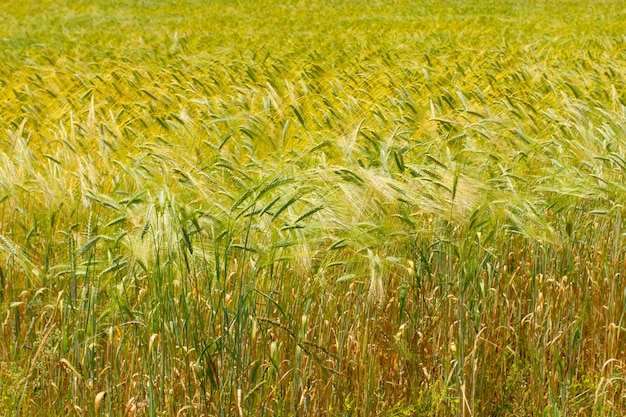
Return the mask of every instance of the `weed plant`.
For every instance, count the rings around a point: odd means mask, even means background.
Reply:
[[[0,336],[0,414],[8,416],[620,416],[626,414],[625,178],[626,172],[626,15],[621,1],[313,1],[287,2],[158,0],[42,2],[0,1]]]

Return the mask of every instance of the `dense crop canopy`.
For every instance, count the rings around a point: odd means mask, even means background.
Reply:
[[[282,2],[173,0],[0,2],[0,328],[0,415],[330,415],[621,415],[626,413],[625,258],[623,206],[626,202],[626,14],[621,1],[316,1]]]

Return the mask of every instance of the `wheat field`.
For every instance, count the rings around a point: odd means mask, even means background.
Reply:
[[[510,0],[228,1],[222,0],[0,1],[0,332],[0,416],[621,416],[626,414],[626,225],[623,214],[626,195],[626,11],[619,0]]]

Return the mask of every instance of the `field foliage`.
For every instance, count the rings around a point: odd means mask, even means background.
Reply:
[[[430,1],[250,1],[151,0],[1,1],[0,23],[0,401],[0,414],[8,416],[322,416],[618,416],[626,414],[626,227],[623,210],[626,199],[626,14],[621,1]]]

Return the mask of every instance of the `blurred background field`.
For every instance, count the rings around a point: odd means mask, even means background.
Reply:
[[[293,416],[620,416],[626,414],[626,297],[623,205],[626,201],[626,12],[621,1],[297,1],[58,1],[0,1],[0,355],[0,414],[8,416]]]

